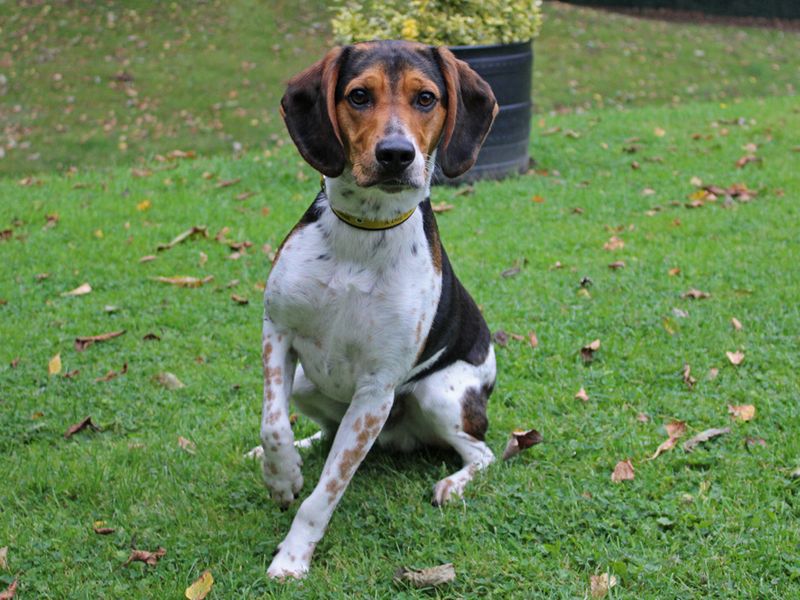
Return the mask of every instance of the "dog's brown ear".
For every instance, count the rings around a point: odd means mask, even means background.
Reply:
[[[481,146],[490,129],[498,110],[498,106],[490,86],[465,62],[458,59],[446,47],[441,47],[434,49],[444,78],[448,96],[447,107],[447,115],[440,150],[440,163],[444,174],[449,177],[457,177],[472,167],[476,160]]]
[[[345,155],[336,117],[335,104],[335,91],[341,65],[345,54],[343,48],[338,47],[331,50],[319,61],[289,80],[286,91],[281,101],[281,114],[291,137],[304,159],[313,167],[325,175],[331,177],[337,177],[342,173],[345,165]]]

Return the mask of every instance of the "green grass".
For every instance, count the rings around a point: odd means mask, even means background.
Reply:
[[[548,176],[532,174],[497,183],[478,183],[470,196],[439,188],[434,197],[457,205],[439,218],[444,241],[462,279],[481,305],[492,330],[538,334],[538,349],[517,341],[498,349],[499,381],[491,401],[489,443],[499,454],[511,429],[536,427],[546,441],[513,461],[493,466],[469,488],[465,503],[438,510],[429,505],[430,485],[457,466],[447,453],[370,454],[343,498],[304,583],[285,586],[265,579],[270,554],[287,530],[295,509],[282,513],[268,500],[257,467],[241,455],[258,440],[260,291],[270,265],[261,245],[276,245],[314,196],[313,174],[288,147],[273,154],[177,161],[175,168],[136,179],[125,169],[37,177],[42,184],[23,187],[14,179],[0,180],[0,228],[12,228],[12,238],[0,243],[2,343],[0,347],[0,546],[9,545],[9,571],[0,571],[0,584],[20,577],[20,597],[53,598],[141,597],[178,598],[203,569],[212,569],[216,598],[327,597],[584,597],[591,575],[609,571],[620,579],[613,598],[796,597],[800,592],[800,482],[789,475],[800,463],[798,260],[798,103],[790,97],[548,117],[536,126],[531,149]],[[645,460],[666,437],[663,425],[673,419],[687,420],[690,433],[730,424],[733,431],[688,455],[678,448],[650,462]],[[451,587],[431,592],[398,587],[390,581],[395,568],[454,562],[459,577]],[[693,176],[721,186],[741,181],[760,192],[753,202],[685,208]],[[137,260],[190,226],[202,224],[254,245],[238,261],[214,238],[189,240],[143,265]],[[167,548],[157,567],[123,566],[133,539],[140,549]],[[214,275],[214,281],[199,289],[178,289],[151,280],[152,276]],[[73,338],[118,329],[126,335],[76,353]],[[324,448],[305,450],[306,495],[324,464]],[[609,478],[616,462],[628,458],[635,464],[636,479],[616,485]],[[759,412],[749,424],[730,421],[727,404],[754,404]],[[62,438],[68,426],[88,415],[104,430]],[[187,388],[169,392],[152,381],[159,371],[175,372]],[[593,364],[583,365],[577,350],[597,337],[603,344]],[[47,362],[57,351],[73,379],[47,375]],[[757,144],[760,163],[734,167],[747,143]],[[625,248],[611,253],[602,246],[620,226]],[[104,384],[92,380],[128,363],[129,373]],[[95,520],[105,520],[117,532],[103,537],[91,532]],[[740,349],[747,354],[741,367],[730,366],[724,352]],[[699,302],[680,298],[692,286],[713,294]],[[499,273],[523,258],[528,262],[516,277],[502,278]],[[61,296],[85,281],[94,288],[86,297]],[[685,362],[699,381],[692,391],[681,380]],[[179,448],[178,435],[198,444],[194,456]],[[314,427],[302,417],[295,426],[297,435],[310,434]],[[217,180],[242,178],[235,187],[216,189]],[[572,397],[582,385],[591,397],[585,405]],[[231,292],[251,299],[246,307],[230,301]],[[766,446],[745,446],[747,437],[765,439]],[[579,291],[582,277],[593,280],[587,295]],[[244,202],[233,199],[245,189],[256,193]],[[53,212],[60,217],[55,227],[42,228]],[[621,271],[606,267],[614,259],[627,262]],[[743,322],[741,332],[730,327],[731,316]],[[136,210],[145,197],[153,204],[148,211]],[[633,156],[621,150],[633,143],[640,148]],[[161,341],[142,340],[152,331]]]
[[[0,174],[19,174],[92,165],[125,165],[176,149],[230,155],[238,150],[269,151],[287,141],[277,108],[284,81],[317,58],[331,45],[326,3],[319,0],[256,2],[252,0],[153,3],[129,0],[99,3],[0,3],[0,71],[6,82],[0,85],[0,125],[5,157],[0,159]],[[800,71],[800,34],[767,29],[679,24],[645,20],[548,2],[544,7],[545,24],[534,46],[534,103],[539,112],[665,104],[759,96],[796,94]]]

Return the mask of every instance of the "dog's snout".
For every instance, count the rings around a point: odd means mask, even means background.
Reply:
[[[385,173],[394,175],[402,173],[413,161],[415,157],[415,149],[412,143],[407,139],[400,135],[392,135],[382,140],[376,145],[375,156],[381,168]]]

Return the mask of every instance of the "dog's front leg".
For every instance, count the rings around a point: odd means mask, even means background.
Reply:
[[[300,578],[307,572],[314,549],[324,533],[334,510],[356,470],[377,438],[390,412],[394,397],[394,386],[370,385],[359,389],[355,394],[339,426],[319,482],[313,491],[299,508],[288,534],[281,544],[268,570],[268,576],[279,578],[291,577]]]
[[[296,363],[296,359],[291,349],[291,338],[287,333],[279,331],[267,317],[264,322],[262,344],[263,376],[264,380],[261,431],[261,439],[263,450],[263,460],[262,464],[265,483],[270,491],[273,499],[282,507],[289,506],[304,485],[301,470],[302,461],[293,443],[294,439],[289,418],[289,402]]]

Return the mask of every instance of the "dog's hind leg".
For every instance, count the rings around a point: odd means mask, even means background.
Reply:
[[[419,382],[413,390],[423,421],[427,423],[432,440],[451,447],[459,454],[464,467],[435,484],[431,503],[438,506],[462,495],[466,486],[478,471],[487,467],[494,459],[493,453],[483,440],[488,424],[486,413],[487,400],[493,388],[495,373],[494,351],[490,349],[484,364],[476,366],[460,361],[430,375]]]

